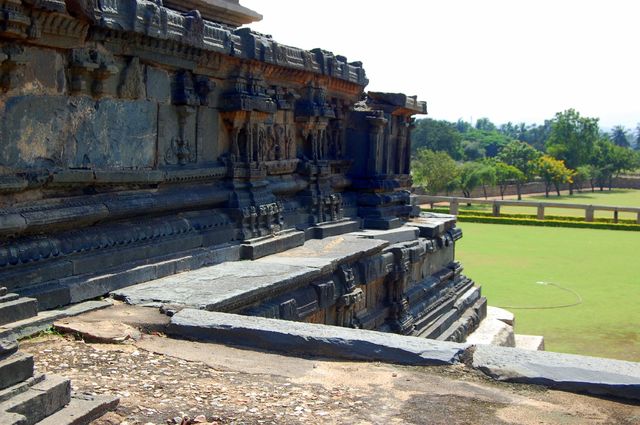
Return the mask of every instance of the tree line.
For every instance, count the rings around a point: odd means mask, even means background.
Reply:
[[[554,118],[540,125],[514,124],[510,122],[496,127],[487,117],[477,120],[475,125],[461,120],[454,123],[442,120],[426,119],[418,120],[412,136],[412,173],[415,184],[424,187],[428,193],[447,193],[459,189],[467,198],[475,188],[482,187],[487,197],[487,187],[497,186],[503,197],[509,185],[515,185],[520,200],[522,186],[526,183],[539,179],[544,182],[546,197],[554,189],[560,196],[560,187],[565,184],[569,185],[570,195],[576,189],[580,190],[588,185],[593,192],[598,186],[602,191],[606,187],[611,188],[614,176],[640,168],[640,123],[633,133],[622,126],[616,126],[609,132],[600,131],[598,118],[584,117],[576,110],[570,109],[556,114]]]

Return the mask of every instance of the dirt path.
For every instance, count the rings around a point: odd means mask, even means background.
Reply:
[[[208,344],[168,339],[159,335],[144,335],[140,341],[123,344],[91,344],[66,336],[48,335],[22,342],[21,350],[34,354],[38,371],[54,373],[72,378],[75,391],[99,394],[117,394],[122,398],[117,413],[108,415],[94,424],[164,424],[183,413],[194,417],[203,413],[212,423],[229,424],[325,424],[555,424],[640,424],[640,407],[620,402],[548,390],[537,387],[496,383],[464,367],[405,367],[373,363],[360,363],[298,358]]]

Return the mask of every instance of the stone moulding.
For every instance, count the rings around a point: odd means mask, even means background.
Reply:
[[[239,4],[238,0],[164,0],[163,5],[185,12],[196,10],[200,12],[205,19],[224,22],[230,25],[238,26],[258,21],[262,19],[262,15]]]
[[[134,285],[243,259],[256,267],[277,257],[286,262],[297,252],[296,263],[314,262],[303,249],[321,245],[331,257],[345,245],[392,243],[388,249],[367,255],[357,250],[298,279],[274,283],[279,289],[241,293],[232,305],[248,314],[460,340],[483,318],[485,300],[453,259],[453,243],[459,236],[452,217],[426,219],[406,227],[404,223],[420,214],[407,189],[411,186],[409,163],[413,115],[426,113],[426,103],[400,93],[363,93],[367,80],[362,64],[321,49],[305,50],[277,43],[269,36],[218,22],[211,11],[217,7],[243,11],[236,1],[181,2],[182,11],[171,7],[175,2],[154,0],[40,1],[4,1],[4,15],[0,14],[0,125],[0,280],[21,297],[35,298],[43,309],[79,302]],[[247,263],[230,266],[251,270]]]

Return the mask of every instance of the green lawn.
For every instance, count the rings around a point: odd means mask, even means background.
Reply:
[[[554,194],[550,194],[549,198],[543,196],[524,196],[523,200],[531,201],[554,202],[597,205],[612,206],[619,206],[640,207],[640,190],[622,189],[615,189],[611,191],[606,190],[602,192],[598,190],[595,192],[587,191],[577,192],[570,196],[565,192],[559,197]],[[553,208],[548,208],[544,210],[546,215],[575,216],[584,217],[584,213],[580,210]],[[513,207],[509,206],[500,208],[502,213],[511,214],[536,214],[536,209],[529,207]],[[461,210],[474,210],[491,211],[491,205],[472,205],[470,208],[465,205],[460,205]],[[595,213],[597,218],[613,218],[613,212],[603,211]],[[618,215],[620,219],[636,219],[637,215],[633,213],[626,213],[622,212]]]
[[[460,223],[465,236],[457,245],[457,258],[465,267],[465,273],[480,285],[490,305],[507,308],[516,314],[516,332],[524,334],[537,334],[545,336],[547,350],[640,361],[640,261],[634,257],[640,254],[640,237],[637,232],[584,229],[552,228],[469,223]],[[549,307],[571,304],[577,301],[576,292],[582,299],[582,304],[572,307],[544,309],[519,309],[514,307]],[[554,285],[573,291],[563,290]]]

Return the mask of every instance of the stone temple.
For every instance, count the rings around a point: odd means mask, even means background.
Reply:
[[[49,310],[109,295],[133,304],[159,307],[170,314],[185,307],[388,332],[462,342],[486,315],[486,300],[455,259],[455,242],[462,236],[452,216],[421,215],[410,194],[410,138],[414,115],[427,114],[425,103],[405,94],[364,91],[368,82],[362,63],[319,49],[308,51],[286,45],[242,26],[261,17],[232,0],[0,0],[0,236],[0,327]]]

